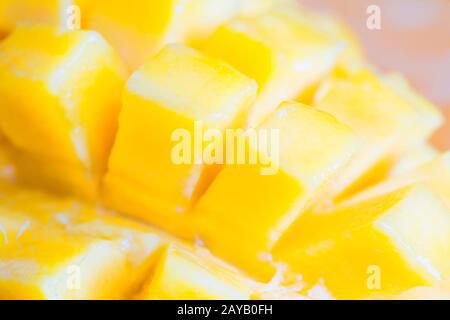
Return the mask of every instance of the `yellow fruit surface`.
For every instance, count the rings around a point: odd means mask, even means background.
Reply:
[[[281,102],[296,98],[300,92],[319,79],[333,68],[338,52],[335,42],[330,40],[323,34],[307,26],[301,24],[281,12],[273,11],[261,16],[233,21],[221,27],[210,37],[202,43],[201,48],[206,54],[223,59],[248,76],[256,80],[259,85],[259,92],[255,107],[249,118],[249,126],[256,126],[275,110]]]
[[[378,77],[368,70],[362,70],[351,74],[333,78],[322,85],[316,96],[316,106],[320,109],[333,115],[340,121],[350,126],[362,140],[363,146],[361,150],[354,158],[348,168],[341,173],[341,177],[335,182],[335,193],[342,198],[352,194],[359,186],[361,177],[378,165],[397,150],[401,150],[426,141],[432,132],[438,128],[442,119],[435,107],[430,105],[425,108],[420,104],[416,104],[414,99],[405,98],[384,84]],[[425,126],[421,129],[415,130],[428,118],[423,114],[430,114],[432,119],[430,126]]]
[[[98,33],[89,31],[60,31],[51,27],[37,26],[18,28],[5,40],[0,44],[0,95],[3,101],[0,106],[1,128],[5,135],[21,154],[21,163],[32,178],[32,172],[27,167],[32,166],[39,177],[43,184],[53,184],[55,189],[72,187],[72,180],[84,180],[84,186],[74,185],[71,192],[92,197],[96,192],[100,177],[104,172],[117,125],[117,118],[120,108],[119,94],[122,89],[125,79],[124,69],[114,52]],[[58,177],[57,183],[52,183],[52,174]],[[62,173],[52,172],[52,166]],[[45,170],[50,174],[45,177]]]
[[[329,212],[321,214],[309,215],[295,225],[283,239],[275,251],[275,256],[303,275],[306,281],[316,281],[320,278],[335,297],[347,299],[363,298],[376,293],[386,293],[397,294],[411,287],[437,284],[441,280],[448,279],[450,267],[447,257],[450,249],[450,219],[449,210],[437,196],[424,186],[418,185],[404,188],[382,196],[343,204]]]
[[[220,164],[205,164],[202,153],[197,157],[194,144],[198,130],[216,129],[222,132],[228,128],[239,127],[247,115],[256,94],[257,86],[255,82],[220,61],[205,56],[192,49],[181,46],[168,46],[131,76],[127,83],[123,98],[123,108],[120,118],[119,129],[109,162],[109,167],[104,183],[104,199],[113,208],[138,217],[176,233],[183,235],[193,231],[188,212],[200,194],[207,188]],[[189,137],[187,151],[178,151],[173,148],[185,136]],[[200,142],[197,149],[201,151],[206,147],[200,135]]]
[[[274,268],[269,259],[272,248],[291,223],[308,208],[328,182],[350,159],[357,145],[357,140],[350,130],[332,117],[313,108],[295,103],[285,103],[257,129],[277,133],[279,149],[275,157],[248,138],[248,150],[262,155],[263,161],[252,162],[248,161],[243,164],[227,164],[195,206],[193,215],[197,216],[202,225],[200,234],[201,238],[215,254],[233,262],[250,273],[267,280]]]
[[[367,60],[356,36],[338,17],[311,11],[293,0],[0,0],[0,299],[264,300],[269,299],[450,299],[450,153],[436,150],[428,140],[444,122],[440,110],[418,92],[397,72],[383,74]]]

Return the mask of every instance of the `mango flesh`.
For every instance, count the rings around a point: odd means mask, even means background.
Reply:
[[[444,203],[450,208],[450,152],[442,154],[418,167],[400,174],[390,177],[371,187],[356,194],[348,201],[356,201],[388,193],[398,188],[404,187],[416,183],[422,183],[428,186],[435,194],[439,196]]]
[[[104,183],[104,200],[113,208],[145,220],[186,237],[186,231],[194,232],[186,212],[192,207],[198,197],[207,187],[221,163],[205,164],[202,153],[198,156],[194,144],[199,131],[214,128],[222,132],[228,128],[239,127],[243,122],[254,99],[257,88],[256,83],[220,61],[209,58],[191,49],[181,46],[168,46],[130,77],[123,96],[123,110],[120,117],[120,126],[109,162],[109,167]],[[179,144],[188,146],[183,150],[173,150]],[[202,139],[198,145],[201,152],[206,146]],[[181,136],[173,136],[178,132]]]
[[[363,146],[360,152],[356,155],[347,169],[341,172],[341,176],[334,184],[334,195],[338,201],[346,198],[355,193],[361,183],[360,179],[370,170],[384,160],[396,150],[423,143],[429,136],[439,125],[441,121],[434,121],[433,125],[423,130],[415,130],[423,118],[422,109],[384,85],[374,74],[367,70],[361,70],[354,73],[337,77],[324,83],[316,96],[316,106],[320,109],[333,115],[340,121],[350,126],[363,140]],[[432,111],[435,116],[439,112]]]
[[[160,245],[160,237],[147,228],[121,218],[99,214],[89,207],[83,207],[75,201],[58,198],[37,192],[19,191],[13,188],[2,188],[0,212],[0,299],[120,299],[129,297],[146,277],[154,261],[154,254]]]
[[[118,1],[0,0],[0,38],[14,31],[0,48],[0,298],[18,299],[279,299],[380,298],[415,299],[448,297],[448,211],[450,207],[448,154],[440,155],[425,142],[442,122],[441,114],[398,74],[372,75],[354,35],[337,19],[308,11],[295,1],[247,0],[132,0],[125,4]],[[194,137],[197,128],[222,133],[230,128],[278,129],[283,138],[270,151],[252,140],[252,131],[242,131],[245,151],[255,151],[262,163],[225,164],[193,163],[178,165],[173,162],[175,139],[168,138],[179,129],[184,129],[178,137]],[[122,99],[126,106],[113,158],[108,155],[114,140],[126,71],[107,43],[92,31],[69,31],[70,7],[76,3],[81,10],[81,27],[98,29],[118,51],[131,72],[148,60],[130,79]],[[113,209],[171,231],[170,236],[145,225],[70,198],[29,191],[15,181],[58,193],[80,195],[96,201],[100,180],[104,202]],[[274,110],[283,100],[293,99],[313,104],[324,102],[335,119],[312,108],[286,103]],[[187,43],[206,52],[206,56],[181,46],[164,46],[170,42]],[[348,124],[362,140],[363,149],[355,149],[355,138],[344,124]],[[196,240],[196,245],[181,243],[174,235]],[[239,270],[206,252],[210,249],[227,262],[233,263]],[[237,148],[223,150],[223,155],[236,155]],[[189,144],[189,159],[198,150]],[[107,161],[111,160],[108,175],[103,180]],[[200,151],[210,148],[203,140]]]
[[[278,134],[270,137],[277,148],[271,152],[249,136],[246,141],[247,155],[256,154],[260,156],[259,161],[227,164],[195,206],[193,215],[200,221],[200,237],[214,254],[231,262],[261,279],[270,279],[274,267],[269,260],[271,249],[290,225],[314,200],[332,177],[348,162],[356,148],[357,140],[351,131],[332,117],[310,107],[294,103],[285,103],[256,130],[270,134],[274,132]]]
[[[338,51],[334,42],[329,40],[325,35],[296,21],[283,13],[273,11],[264,15],[253,18],[241,19],[236,20],[222,26],[210,37],[205,40],[200,46],[201,50],[207,54],[224,60],[229,63],[248,76],[256,80],[259,85],[259,92],[255,107],[248,121],[249,126],[254,127],[259,124],[276,109],[281,102],[296,98],[300,92],[319,79],[333,68]]]
[[[194,251],[179,245],[169,245],[165,249],[156,266],[153,275],[142,291],[138,296],[139,299],[176,300],[190,299],[207,300],[231,300],[250,299],[253,293],[257,290],[258,284],[250,280],[238,271],[226,265],[200,249]]]
[[[378,293],[396,294],[415,286],[430,286],[449,278],[449,262],[446,257],[450,250],[450,212],[439,198],[423,185],[413,185],[379,197],[346,203],[326,213],[305,216],[304,220],[299,220],[281,241],[275,251],[275,257],[286,263],[294,270],[301,273],[306,281],[316,281],[320,277],[326,286],[336,298],[349,299],[363,298]]]
[[[0,96],[2,100],[0,126],[5,135],[25,158],[24,164],[33,166],[39,176],[39,168],[51,166],[61,167],[65,173],[59,176],[58,185],[65,186],[65,179],[70,187],[73,175],[83,176],[85,188],[73,188],[71,192],[90,197],[94,196],[101,176],[105,170],[107,160],[116,129],[120,103],[118,94],[123,87],[125,75],[123,67],[112,49],[97,33],[88,31],[59,31],[51,27],[36,26],[19,28],[0,44]],[[35,64],[35,59],[39,59],[39,64]],[[39,38],[38,42],[32,40]]]
[[[87,26],[100,32],[117,48],[130,70],[134,70],[168,43],[195,41],[207,35],[221,24],[236,16],[258,14],[270,6],[271,1],[235,0],[169,0],[165,1],[155,0],[133,0],[125,6],[117,1],[99,0],[92,3],[89,8],[89,16]]]

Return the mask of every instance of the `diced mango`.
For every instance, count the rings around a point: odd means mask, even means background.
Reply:
[[[411,148],[400,154],[396,154],[393,156],[392,165],[389,171],[389,175],[392,176],[398,175],[415,169],[439,156],[439,151],[431,145],[426,143]]]
[[[295,103],[285,103],[260,126],[255,131],[267,134],[278,133],[268,138],[273,147],[271,153],[262,143],[248,137],[246,144],[248,154],[259,154],[259,161],[227,164],[200,199],[194,210],[194,214],[200,222],[200,236],[206,245],[216,255],[235,264],[256,277],[266,280],[272,276],[274,267],[269,260],[271,249],[283,233],[298,216],[310,205],[327,183],[350,159],[355,149],[356,139],[351,131],[332,117],[313,108]]]
[[[145,227],[118,217],[98,214],[91,208],[70,200],[58,199],[45,194],[2,188],[0,210],[0,299],[109,299],[128,298],[135,293],[153,265],[156,250],[160,247],[160,237]]]
[[[436,122],[425,130],[416,130],[422,121],[423,113],[418,111],[418,107],[412,104],[408,100],[404,99],[382,83],[377,77],[367,70],[363,70],[358,72],[344,76],[325,82],[316,97],[316,104],[319,109],[330,113],[343,123],[349,125],[363,140],[364,145],[361,151],[357,154],[348,167],[334,183],[335,187],[334,195],[339,195],[336,199],[342,199],[354,194],[361,184],[360,178],[397,150],[406,148],[424,142],[440,123]]]
[[[295,1],[282,1],[280,5],[274,6],[274,9],[288,16],[292,19],[295,19],[298,23],[322,33],[328,37],[331,42],[339,43],[342,48],[341,52],[339,54],[333,73],[347,72],[348,71],[353,72],[359,70],[366,64],[364,54],[361,46],[356,36],[344,22],[332,15],[324,13],[317,13],[299,4],[299,1],[293,0]]]
[[[206,57],[192,49],[172,44],[164,49],[129,78],[123,98],[123,110],[120,117],[120,126],[109,162],[109,168],[104,185],[104,197],[107,204],[113,208],[140,218],[184,236],[188,232],[193,232],[192,227],[187,227],[187,223],[191,220],[185,213],[209,184],[220,164],[205,164],[202,155],[196,157],[194,149],[202,151],[207,145],[203,143],[201,130],[214,129],[222,131],[228,128],[238,127],[242,124],[255,97],[257,89],[256,83],[220,61]],[[176,146],[182,137],[188,144],[188,151],[176,151]],[[180,163],[176,158],[188,153],[189,157]],[[201,141],[196,143],[199,136]]]
[[[290,17],[276,10],[265,15],[252,18],[235,20],[219,28],[214,34],[201,44],[201,48],[206,54],[223,59],[248,76],[256,80],[259,85],[259,93],[255,108],[251,114],[248,122],[250,126],[255,127],[277,108],[281,102],[295,98],[311,84],[318,80],[333,68],[338,52],[336,44],[328,39],[325,35],[311,28],[306,27]]]
[[[396,149],[387,155],[368,170],[353,183],[350,187],[335,200],[341,201],[352,197],[364,190],[368,189],[384,181],[389,179],[393,176],[415,169],[438,156],[439,152],[433,147],[426,143],[420,143],[422,144],[412,146],[405,149]]]
[[[89,28],[100,31],[117,49],[131,70],[136,69],[152,55],[156,53],[165,45],[169,43],[192,41],[205,36],[221,24],[230,19],[241,14],[257,14],[268,6],[267,1],[259,1],[260,3],[250,0],[132,0],[125,4],[119,1],[97,0],[90,4],[90,16],[87,24]]]
[[[33,167],[38,178],[30,179],[48,185],[52,185],[57,189],[66,187],[77,194],[91,197],[95,194],[99,179],[105,170],[106,163],[116,130],[120,101],[119,96],[125,81],[126,72],[111,47],[95,32],[85,31],[59,31],[52,27],[20,27],[0,44],[0,98],[3,102],[0,106],[0,125],[6,136],[20,152],[23,166],[18,166],[18,171],[22,169],[33,178],[33,173],[26,168]],[[74,186],[72,181],[82,179],[84,187]]]
[[[404,290],[416,286],[432,285],[450,277],[450,261],[447,257],[450,253],[450,211],[436,195],[422,185],[414,185],[393,192],[383,196],[369,199],[360,202],[354,201],[343,204],[327,213],[306,215],[295,224],[275,249],[275,258],[286,263],[294,270],[301,273],[306,281],[315,283],[319,278],[335,297],[347,299],[363,298],[378,293],[398,294]]]
[[[203,299],[212,300],[229,300],[250,299],[253,293],[257,290],[258,284],[246,277],[238,271],[218,260],[214,258],[203,249],[194,250],[177,245],[169,245],[164,251],[157,264],[149,281],[144,287],[142,291],[137,297],[140,299],[191,300]]]
[[[442,113],[439,109],[424,97],[422,96],[413,89],[408,82],[401,74],[395,73],[391,73],[382,77],[382,81],[397,94],[414,108],[420,119],[414,129],[414,135],[418,136],[418,137],[427,139],[443,124],[444,120]]]
[[[450,152],[448,152],[412,170],[393,176],[366,190],[361,191],[352,198],[352,201],[361,200],[376,196],[382,195],[391,192],[396,189],[415,183],[422,183],[426,185],[445,202],[448,208],[450,208]]]

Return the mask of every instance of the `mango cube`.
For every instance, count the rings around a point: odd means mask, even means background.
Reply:
[[[243,122],[254,100],[257,88],[256,83],[220,61],[206,57],[192,49],[176,45],[166,47],[129,78],[123,98],[123,108],[120,118],[120,126],[109,162],[109,168],[104,185],[104,198],[110,207],[140,218],[184,236],[193,227],[187,228],[184,220],[191,220],[186,214],[200,194],[204,191],[221,164],[205,164],[203,155],[197,156],[195,150],[203,150],[206,146],[202,141],[202,130],[213,129],[223,131],[228,128],[239,127]],[[176,149],[182,137],[188,146],[184,152]],[[196,137],[200,137],[200,142],[196,144]]]
[[[316,97],[316,105],[319,109],[330,113],[343,123],[348,125],[363,139],[363,147],[354,158],[348,167],[334,183],[334,194],[338,200],[344,199],[355,193],[362,183],[359,179],[364,178],[364,174],[371,170],[396,150],[405,148],[423,143],[439,125],[441,121],[432,121],[433,125],[428,126],[426,130],[415,131],[423,120],[423,113],[418,111],[422,107],[417,107],[382,83],[377,77],[367,70],[362,70],[357,72],[329,80],[323,84]],[[438,114],[433,109],[429,109],[434,115]]]
[[[273,11],[259,17],[234,20],[222,26],[210,37],[200,45],[201,50],[208,55],[223,59],[248,76],[256,80],[259,85],[259,93],[256,105],[248,121],[249,126],[255,127],[276,109],[281,102],[295,98],[307,87],[321,78],[333,68],[338,52],[336,44],[328,39],[325,35],[313,29],[298,23],[295,19],[277,11]]]
[[[382,195],[391,192],[396,189],[416,183],[422,183],[428,186],[435,194],[439,196],[450,209],[450,152],[448,152],[438,156],[434,159],[425,163],[418,167],[408,171],[392,176],[372,187],[358,193],[351,198],[353,201],[366,199],[372,197]]]
[[[92,208],[73,201],[60,199],[40,193],[2,189],[0,209],[0,299],[118,299],[127,298],[136,293],[140,284],[146,277],[153,264],[156,252],[160,245],[160,237],[144,226],[113,216],[97,214]]]
[[[131,70],[135,69],[164,46],[169,43],[192,41],[202,37],[213,31],[216,27],[235,16],[242,14],[257,14],[267,6],[267,1],[256,2],[252,0],[141,0],[133,0],[125,4],[119,1],[97,0],[90,4],[87,26],[92,29],[100,31],[117,49]]]
[[[257,290],[258,284],[246,277],[240,272],[218,260],[214,258],[204,250],[200,249],[195,250],[179,245],[168,245],[158,261],[152,276],[141,292],[137,297],[138,299],[167,300],[233,300],[250,299],[253,293]]]
[[[200,238],[214,254],[240,267],[259,279],[267,280],[273,275],[274,267],[269,260],[271,249],[289,226],[319,195],[331,178],[348,162],[355,150],[357,141],[350,129],[339,122],[329,115],[306,106],[295,103],[285,103],[255,131],[266,134],[272,148],[265,147],[264,139],[254,139],[249,136],[246,141],[247,155],[259,154],[259,161],[250,161],[251,156],[244,162],[227,163],[194,208],[194,213],[200,224]]]
[[[450,213],[441,200],[425,186],[413,185],[382,196],[359,201],[350,201],[322,214],[310,214],[297,222],[275,248],[275,258],[289,265],[294,270],[301,273],[306,281],[315,283],[319,278],[337,299],[356,299],[384,293],[397,294],[411,287],[433,285],[450,277],[450,262],[447,257],[450,253]]]
[[[86,31],[60,31],[50,27],[37,26],[19,28],[0,44],[0,98],[2,102],[0,109],[0,126],[5,135],[20,152],[24,169],[31,166],[40,178],[31,180],[51,185],[56,189],[65,188],[82,195],[91,197],[95,194],[100,177],[105,170],[107,160],[116,129],[120,102],[119,94],[122,89],[126,72],[112,49],[96,32]],[[56,181],[52,183],[52,166],[57,167]],[[73,185],[72,180],[84,181]]]
[[[366,64],[363,51],[356,36],[344,22],[332,15],[324,13],[317,13],[299,4],[299,1],[284,1],[272,9],[292,18],[298,23],[322,33],[332,41],[339,44],[341,48],[334,68],[333,73],[348,72],[353,72],[358,70]]]

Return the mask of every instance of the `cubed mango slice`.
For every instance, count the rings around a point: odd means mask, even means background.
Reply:
[[[450,276],[450,262],[447,257],[450,253],[450,211],[439,198],[425,186],[413,185],[382,196],[359,201],[350,201],[326,213],[306,215],[293,226],[275,249],[275,258],[286,263],[294,270],[301,273],[306,281],[316,282],[319,278],[336,298],[351,299],[363,298],[371,295],[384,293],[397,294],[411,287],[433,285]]]
[[[359,179],[364,179],[364,175],[397,150],[403,150],[410,146],[425,142],[428,137],[439,125],[441,121],[435,121],[427,129],[415,131],[423,120],[423,113],[418,111],[418,107],[411,103],[386,86],[374,74],[367,70],[362,70],[345,76],[337,77],[323,84],[316,97],[316,106],[320,109],[333,115],[342,122],[350,126],[363,140],[363,148],[354,158],[348,167],[334,183],[336,199],[343,199],[353,194],[362,184]]]
[[[234,20],[222,26],[210,37],[200,45],[202,51],[211,56],[217,57],[226,61],[248,76],[256,80],[259,85],[259,92],[256,105],[248,120],[249,126],[255,127],[277,108],[281,102],[296,98],[302,90],[318,80],[333,68],[338,52],[336,44],[328,39],[325,35],[313,29],[300,24],[294,19],[277,11],[273,11],[259,17]]]
[[[104,185],[104,197],[107,204],[113,208],[145,220],[174,232],[184,234],[192,229],[186,227],[184,220],[191,220],[185,214],[210,182],[220,164],[206,164],[201,154],[197,158],[195,149],[202,151],[206,146],[202,141],[202,130],[215,129],[221,132],[228,128],[238,127],[243,123],[256,95],[257,87],[256,83],[222,62],[207,57],[191,49],[178,45],[172,45],[165,48],[130,77],[123,98],[123,108],[120,118],[120,125],[109,163],[109,168]],[[187,151],[183,152],[177,149],[180,139],[188,143]],[[189,153],[186,159],[177,159]],[[201,140],[198,144],[197,137]]]
[[[0,299],[114,299],[129,298],[136,293],[140,285],[146,278],[152,266],[161,241],[158,235],[146,227],[125,219],[95,212],[93,208],[68,199],[59,199],[42,193],[30,192],[12,188],[6,189],[2,188],[0,206]]]
[[[257,290],[258,284],[246,277],[240,272],[216,259],[203,249],[195,249],[177,245],[168,245],[164,251],[157,264],[149,281],[138,296],[139,299],[176,300],[231,300],[250,299],[253,293]]]
[[[356,148],[357,141],[350,129],[328,114],[318,111],[313,108],[295,103],[285,103],[255,130],[268,136],[272,151],[264,146],[263,139],[258,140],[247,137],[246,144],[248,155],[259,154],[259,161],[250,161],[227,163],[194,208],[194,214],[200,222],[200,236],[206,245],[216,255],[235,264],[256,277],[266,280],[272,276],[274,270],[270,260],[270,251],[287,228],[319,195],[331,178],[348,162]]]
[[[19,28],[0,44],[0,98],[2,102],[0,109],[0,126],[5,135],[21,154],[24,170],[33,174],[25,168],[32,166],[39,179],[30,179],[51,185],[56,189],[65,188],[84,196],[95,195],[100,176],[105,172],[106,163],[116,130],[118,114],[120,109],[120,93],[125,82],[126,73],[114,51],[98,33],[89,31],[61,31],[52,27],[36,26]],[[56,181],[52,184],[52,175],[56,175]],[[72,184],[73,180],[84,182]],[[59,169],[52,173],[53,166]]]
[[[382,195],[391,192],[396,189],[416,183],[422,183],[426,185],[445,202],[448,208],[450,208],[450,152],[448,152],[438,156],[434,159],[425,163],[418,167],[408,171],[392,176],[372,187],[361,191],[351,198],[353,201],[365,199],[376,196]]]
[[[192,41],[208,34],[221,24],[237,15],[244,14],[257,14],[268,6],[267,1],[235,0],[133,0],[125,4],[119,1],[95,0],[89,7],[90,16],[87,23],[88,28],[100,31],[117,49],[131,70],[136,69],[152,55],[156,53],[168,43]]]

